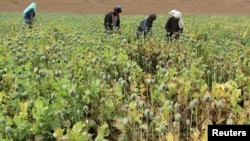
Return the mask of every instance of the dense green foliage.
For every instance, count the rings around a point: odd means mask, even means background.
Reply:
[[[130,141],[141,140],[168,141],[189,139],[193,141],[198,140],[206,140],[207,124],[248,124],[250,120],[250,37],[250,17],[238,17],[184,15],[185,28],[183,34],[179,40],[167,41],[164,26],[168,16],[159,15],[153,26],[153,31],[147,39],[134,40],[137,26],[144,15],[130,16],[122,15],[121,22],[122,33],[108,35],[104,33],[103,21],[104,15],[87,15],[39,13],[32,30],[22,23],[22,15],[2,13],[0,17],[0,112],[0,141],[14,140],[18,141],[39,140],[64,140],[74,141],[93,140],[97,141],[108,140]]]

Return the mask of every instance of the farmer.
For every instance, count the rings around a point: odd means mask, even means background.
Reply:
[[[26,24],[28,24],[31,29],[31,27],[34,21],[36,14],[36,3],[32,3],[24,10],[23,15],[23,17]]]
[[[104,26],[106,30],[106,32],[112,33],[114,29],[115,27],[116,29],[118,34],[119,32],[120,34],[120,15],[119,15],[122,11],[122,10],[121,6],[117,5],[114,9],[114,10],[106,14],[104,20]]]
[[[173,38],[178,39],[179,37],[183,32],[184,24],[182,18],[182,13],[179,11],[175,10],[171,10],[169,13],[171,16],[167,21],[165,25],[165,28],[167,32],[167,36],[169,40],[172,40]]]
[[[157,18],[156,14],[153,13],[143,19],[139,24],[139,25],[137,29],[137,39],[138,39],[142,36],[140,35],[144,35],[144,38],[146,38],[146,35],[151,31],[153,23],[156,19]]]

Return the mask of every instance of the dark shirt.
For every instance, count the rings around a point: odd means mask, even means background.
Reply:
[[[120,17],[118,13],[116,16],[117,18],[115,23],[113,23],[113,19],[115,15],[115,13],[114,12],[110,12],[106,14],[104,20],[104,25],[105,29],[113,30],[113,26],[119,27],[118,28],[119,30],[120,27]]]
[[[35,11],[32,9],[26,13],[25,12],[25,17],[24,15],[25,20],[32,20],[36,15]]]
[[[151,30],[153,22],[153,20],[149,20],[148,18],[144,18],[140,23],[138,27],[138,31],[141,32],[149,32]]]
[[[180,32],[180,34],[183,30],[183,28],[180,28],[178,22],[179,19],[175,19],[174,17],[170,17],[167,22],[165,26],[166,31],[171,34],[173,34],[175,32]]]

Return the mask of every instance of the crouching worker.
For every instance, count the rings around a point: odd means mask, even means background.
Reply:
[[[112,33],[115,31],[113,30],[117,30],[114,32],[121,33],[120,32],[120,14],[122,11],[121,5],[120,7],[119,5],[115,7],[113,11],[109,12],[105,15],[104,21],[104,25],[106,32],[111,33]],[[116,29],[114,29],[115,27]]]
[[[152,27],[153,23],[156,19],[157,18],[156,14],[152,13],[154,14],[151,14],[143,19],[139,24],[138,28],[137,29],[137,38],[138,40],[141,36],[145,36],[143,37],[146,38],[146,35],[150,32],[151,32]]]
[[[169,13],[171,16],[167,21],[165,25],[165,28],[167,32],[167,36],[169,40],[176,39],[180,38],[179,37],[183,32],[184,24],[182,19],[182,15],[181,12],[180,12],[176,10],[171,10]]]
[[[29,25],[29,28],[32,28],[32,25],[35,19],[36,15],[36,4],[35,3],[31,3],[24,11],[23,14],[24,22]]]

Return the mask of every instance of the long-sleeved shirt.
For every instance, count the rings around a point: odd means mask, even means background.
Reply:
[[[140,23],[138,27],[138,31],[141,32],[149,32],[150,31],[152,27],[153,21],[149,20],[148,21],[148,17],[145,17]]]
[[[31,10],[26,13],[25,12],[24,19],[27,20],[32,20],[32,17],[33,19],[36,15],[35,11],[32,9]]]
[[[110,12],[106,14],[104,20],[104,25],[105,29],[112,30],[113,30],[114,25],[115,26],[118,27],[119,30],[120,26],[120,18],[119,14],[116,14],[115,16],[114,12]]]
[[[174,17],[170,17],[167,22],[165,26],[166,31],[171,34],[173,34],[175,32],[180,32],[180,34],[183,30],[183,28],[180,28],[179,25],[178,20],[180,19],[175,19]]]

